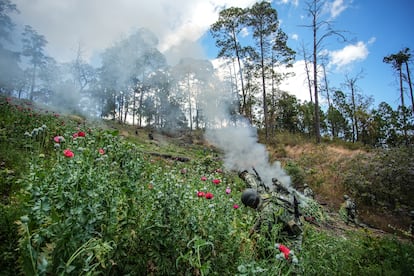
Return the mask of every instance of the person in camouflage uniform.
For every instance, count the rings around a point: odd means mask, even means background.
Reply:
[[[302,229],[298,214],[294,204],[294,198],[286,193],[286,188],[284,193],[275,191],[269,192],[268,188],[264,187],[255,176],[245,171],[238,175],[246,181],[247,188],[242,194],[241,199],[243,204],[258,211],[259,215],[254,225],[251,230],[251,233],[256,232],[264,232],[266,236],[272,232],[272,228],[280,224],[281,228],[278,236],[275,240],[279,242],[284,242],[296,251],[301,250],[302,238]]]
[[[305,197],[306,195],[306,197],[314,199],[314,194],[313,190],[309,187],[309,185],[305,183],[304,185],[304,189],[303,193]]]
[[[344,195],[344,201],[345,199],[344,205],[346,212],[346,223],[349,224],[350,222],[356,225],[357,225],[356,218],[356,204],[353,199],[351,199],[348,195]]]
[[[266,194],[269,190],[270,189],[263,184],[262,184],[260,179],[256,176],[250,173],[246,170],[243,171],[239,173],[239,177],[245,181],[247,188],[254,189],[260,194],[262,195]]]

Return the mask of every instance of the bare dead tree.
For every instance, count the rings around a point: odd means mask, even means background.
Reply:
[[[314,103],[315,133],[316,143],[320,143],[321,139],[320,130],[319,98],[318,79],[318,54],[323,46],[323,42],[329,37],[336,36],[344,41],[346,40],[341,31],[339,31],[332,29],[331,22],[329,21],[322,20],[323,9],[326,1],[324,0],[313,0],[306,2],[307,7],[306,10],[309,14],[311,18],[312,22],[310,25],[304,25],[304,27],[312,28],[313,38],[313,54],[312,52],[313,60],[313,81],[314,93],[315,105]]]

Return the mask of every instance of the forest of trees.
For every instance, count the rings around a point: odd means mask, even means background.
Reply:
[[[211,106],[226,102],[229,115],[242,115],[265,133],[266,140],[276,132],[285,131],[312,136],[319,142],[321,137],[336,139],[378,147],[412,144],[414,129],[414,110],[412,86],[410,75],[411,53],[409,48],[404,48],[378,61],[390,64],[396,73],[399,82],[400,104],[395,111],[386,101],[373,108],[373,99],[358,88],[358,81],[363,75],[345,76],[342,89],[330,88],[326,77],[319,79],[325,63],[318,55],[321,50],[323,41],[331,36],[344,38],[342,33],[336,32],[329,23],[322,18],[320,12],[322,0],[308,0],[309,23],[308,28],[313,33],[312,50],[303,49],[311,101],[302,102],[288,91],[280,90],[280,84],[291,74],[282,74],[280,68],[291,68],[297,53],[287,45],[288,37],[280,27],[277,12],[268,2],[259,2],[246,9],[233,7],[222,10],[217,21],[209,28],[228,73],[223,75],[223,70],[215,69],[209,60],[183,58],[177,65],[168,65],[164,55],[157,49],[158,39],[150,30],[142,28],[122,40],[118,41],[102,53],[100,67],[95,67],[86,61],[80,45],[72,62],[60,63],[45,54],[48,39],[29,26],[25,26],[20,43],[11,40],[14,27],[10,14],[18,12],[18,7],[9,0],[0,0],[0,92],[4,95],[30,99],[68,112],[111,119],[141,127],[147,126],[168,131],[202,129],[210,126],[211,122],[205,111]],[[241,37],[241,31],[249,29],[250,38]],[[327,106],[320,106],[320,97],[326,98]],[[407,94],[411,97],[408,105],[405,98]],[[19,44],[21,49],[8,46]]]

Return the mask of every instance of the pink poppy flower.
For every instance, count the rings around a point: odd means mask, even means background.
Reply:
[[[105,154],[105,150],[101,148],[98,150],[99,154],[104,155]]]
[[[205,195],[205,193],[201,191],[198,191],[197,194],[198,197],[204,197]]]
[[[231,192],[231,190],[228,186],[225,191],[227,193],[225,194],[230,194]]]
[[[59,143],[66,141],[65,140],[63,136],[56,136],[53,138],[54,142]]]
[[[207,179],[207,177],[206,176],[202,176],[201,179],[202,181],[206,181]]]
[[[205,198],[208,199],[213,199],[214,195],[212,193],[208,192],[205,194]]]
[[[238,204],[234,204],[233,207],[234,209],[238,209],[239,207],[239,205]]]
[[[74,133],[72,136],[73,138],[77,138],[78,137],[78,133]]]
[[[69,149],[67,149],[63,151],[64,155],[69,158],[70,158],[74,157],[74,153]]]
[[[217,174],[218,173],[222,173],[223,172],[222,169],[218,168],[219,169],[216,169]]]
[[[219,179],[213,179],[212,182],[216,185],[220,184],[221,182],[221,180]]]

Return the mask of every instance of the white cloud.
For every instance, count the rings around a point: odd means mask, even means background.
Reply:
[[[361,41],[360,41],[353,45],[348,45],[342,49],[337,51],[334,51],[330,52],[330,56],[331,60],[330,62],[330,66],[336,66],[338,70],[345,66],[349,65],[354,62],[359,61],[366,59],[369,53],[368,49],[365,43]]]
[[[66,61],[74,59],[77,46],[80,42],[84,48],[85,58],[89,58],[93,55],[112,45],[116,41],[128,35],[136,29],[144,27],[149,29],[160,39],[159,50],[173,52],[177,55],[191,55],[192,48],[197,56],[201,53],[201,48],[196,44],[198,40],[217,19],[219,11],[224,7],[235,5],[233,0],[178,0],[174,1],[166,0],[139,1],[135,0],[122,0],[118,1],[102,0],[72,0],[66,1],[58,0],[13,0],[21,13],[12,17],[15,23],[22,25],[31,25],[39,34],[44,35],[48,42],[47,53],[59,61]],[[239,0],[236,5],[243,8],[253,4],[255,0]],[[184,44],[184,50],[180,50]]]
[[[242,29],[240,33],[241,37],[247,37],[249,34],[249,32],[247,28],[242,28]]]
[[[290,3],[294,5],[294,6],[298,6],[299,4],[299,0],[280,0],[276,2],[279,4],[288,4]]]
[[[302,101],[310,101],[309,88],[307,82],[307,78],[305,68],[305,64],[304,60],[299,60],[294,63],[292,68],[284,68],[280,70],[283,72],[293,72],[295,75],[286,79],[280,86],[281,90],[286,91],[294,96],[298,99]]]
[[[334,0],[333,2],[329,4],[329,6],[330,14],[332,18],[336,18],[338,16],[345,10],[346,10],[347,6],[344,2],[343,0]]]
[[[372,44],[375,43],[376,39],[376,37],[372,37],[368,40],[368,44]]]
[[[297,41],[299,39],[299,35],[295,33],[291,35],[291,37],[292,39]]]

